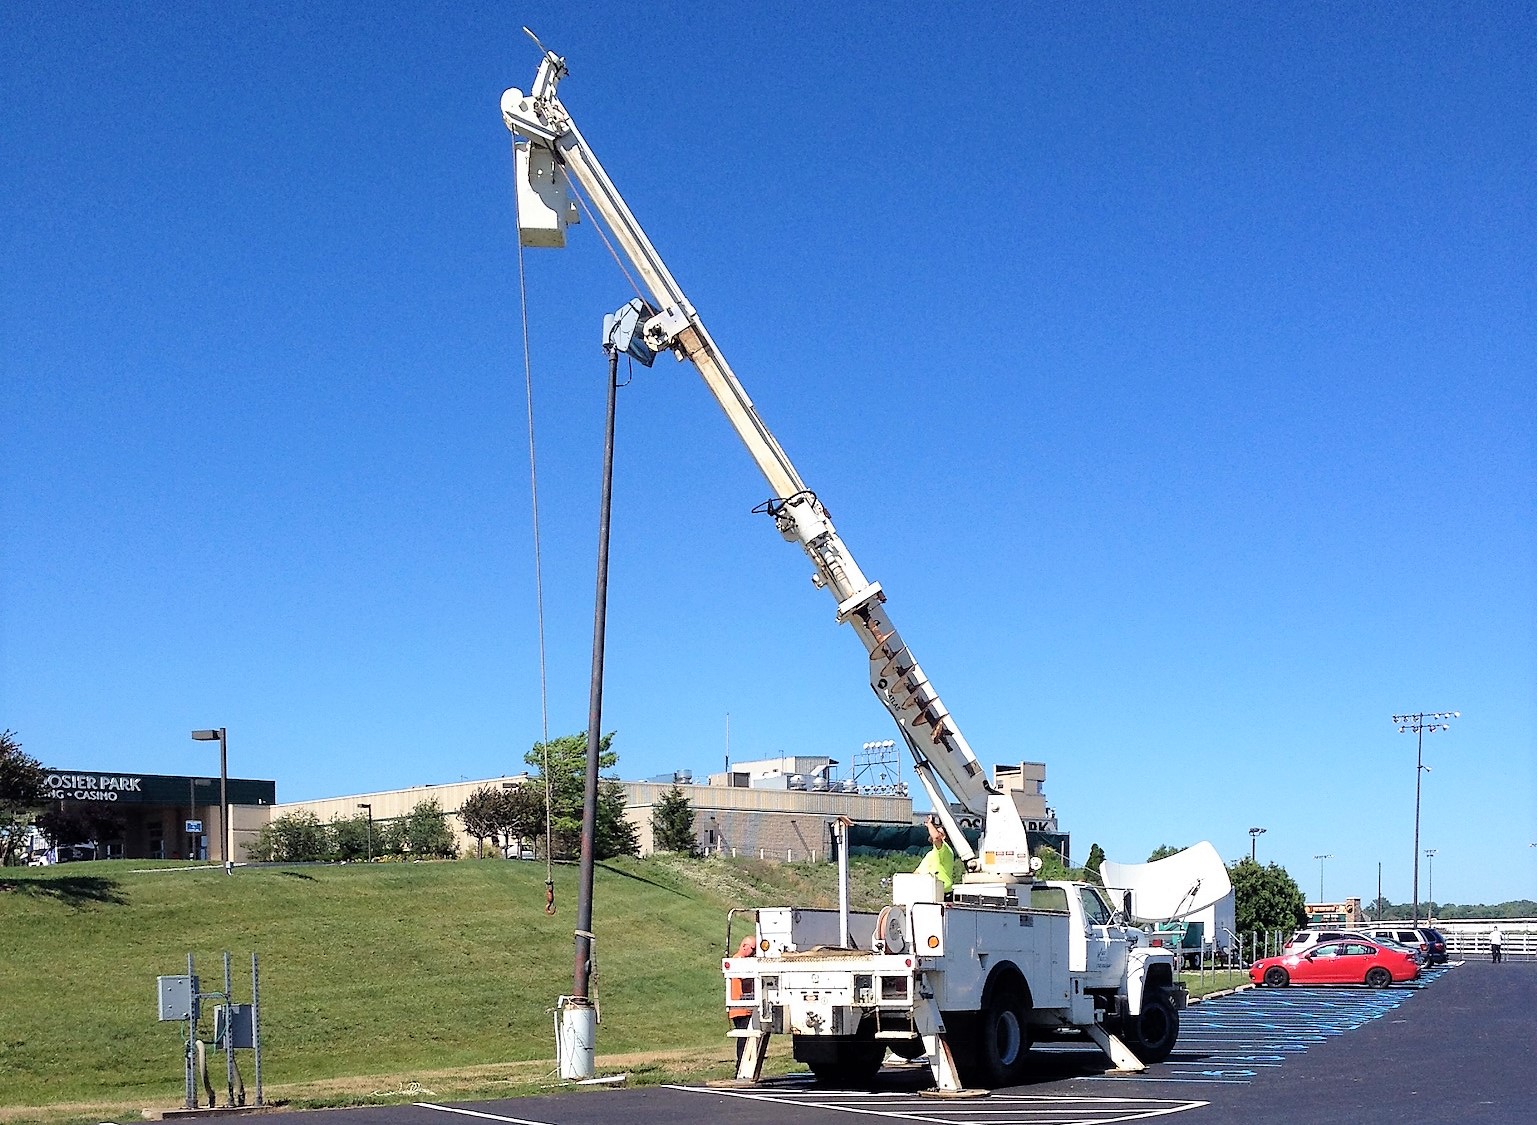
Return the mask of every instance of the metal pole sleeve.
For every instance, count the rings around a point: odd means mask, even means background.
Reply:
[[[587,749],[573,980],[573,998],[585,1002],[590,999],[591,935],[602,701],[613,465],[617,395],[618,351],[609,347],[607,404],[594,618],[593,652],[590,685]]]

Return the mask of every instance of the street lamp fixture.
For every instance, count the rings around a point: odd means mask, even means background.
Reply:
[[[1333,858],[1332,854],[1323,854],[1312,857],[1320,861],[1320,885],[1319,904],[1322,905],[1324,901],[1324,861],[1330,858]]]
[[[218,741],[220,746],[220,768],[221,858],[226,874],[232,874],[232,862],[231,847],[232,833],[229,816],[227,765],[227,747],[226,728],[222,727],[215,729],[192,730],[191,735],[192,739],[198,741]]]
[[[1431,848],[1425,849],[1424,854],[1427,858],[1428,866],[1427,922],[1433,921],[1435,902],[1433,887],[1433,861],[1438,849]]]
[[[367,858],[370,863],[372,859],[372,803],[364,802],[357,803],[357,808],[366,810],[367,816]]]
[[[1460,718],[1460,711],[1449,712],[1392,715],[1392,721],[1397,725],[1399,733],[1415,733],[1417,737],[1416,790],[1414,828],[1413,877],[1413,924],[1417,926],[1419,919],[1418,872],[1420,852],[1420,826],[1421,774],[1430,770],[1422,761],[1423,734],[1449,730],[1449,720]]]
[[[1268,830],[1263,827],[1251,827],[1248,831],[1251,838],[1251,862],[1257,862],[1257,840],[1258,836],[1263,834]]]

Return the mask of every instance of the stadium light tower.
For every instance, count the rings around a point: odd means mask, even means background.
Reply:
[[[1421,713],[1394,715],[1391,720],[1398,726],[1399,733],[1415,733],[1417,738],[1416,788],[1414,826],[1413,878],[1413,924],[1417,926],[1419,921],[1418,874],[1420,851],[1421,774],[1430,770],[1422,763],[1423,733],[1449,730],[1449,720],[1460,718],[1460,711],[1434,713]]]
[[[1248,831],[1251,838],[1251,862],[1257,863],[1257,840],[1258,836],[1263,834],[1268,830],[1263,827],[1251,827]]]
[[[1320,893],[1318,902],[1321,906],[1324,901],[1324,861],[1329,858],[1333,858],[1331,854],[1323,854],[1312,857],[1320,861]]]

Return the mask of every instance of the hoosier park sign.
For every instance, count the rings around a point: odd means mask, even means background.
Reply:
[[[44,784],[44,797],[49,800],[102,801],[143,801],[143,776],[97,773],[51,773],[46,776]]]

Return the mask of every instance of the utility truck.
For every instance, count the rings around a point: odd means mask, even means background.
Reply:
[[[823,1082],[858,1085],[873,1079],[888,1048],[908,1058],[926,1057],[940,1090],[1014,1084],[1025,1072],[1031,1039],[1064,1032],[1084,1035],[1102,1048],[1117,1068],[1133,1071],[1167,1056],[1175,1044],[1185,996],[1171,950],[1154,947],[1120,902],[1093,884],[1036,880],[1039,867],[1011,794],[989,781],[958,725],[893,623],[882,586],[864,575],[816,492],[807,486],[758,413],[706,327],[593,153],[557,93],[566,62],[541,46],[543,56],[530,92],[508,89],[500,101],[504,121],[514,135],[520,241],[525,246],[562,247],[568,226],[579,219],[574,185],[630,262],[651,299],[634,299],[605,323],[605,349],[648,362],[665,351],[693,364],[773,491],[761,506],[785,540],[799,545],[812,564],[812,583],[834,596],[837,622],[850,625],[867,651],[869,684],[898,726],[916,772],[964,872],[947,897],[933,877],[914,874],[894,877],[892,903],[877,915],[852,913],[844,888],[838,911],[788,907],[757,912],[757,956],[723,961],[728,1008],[749,1008],[737,1078],[757,1081],[771,1035],[790,1035],[795,1053]],[[1185,907],[1227,892],[1226,871],[1208,844],[1175,856],[1180,880],[1196,866],[1213,867],[1183,899]],[[960,831],[957,816],[982,820],[981,844],[973,849]]]

